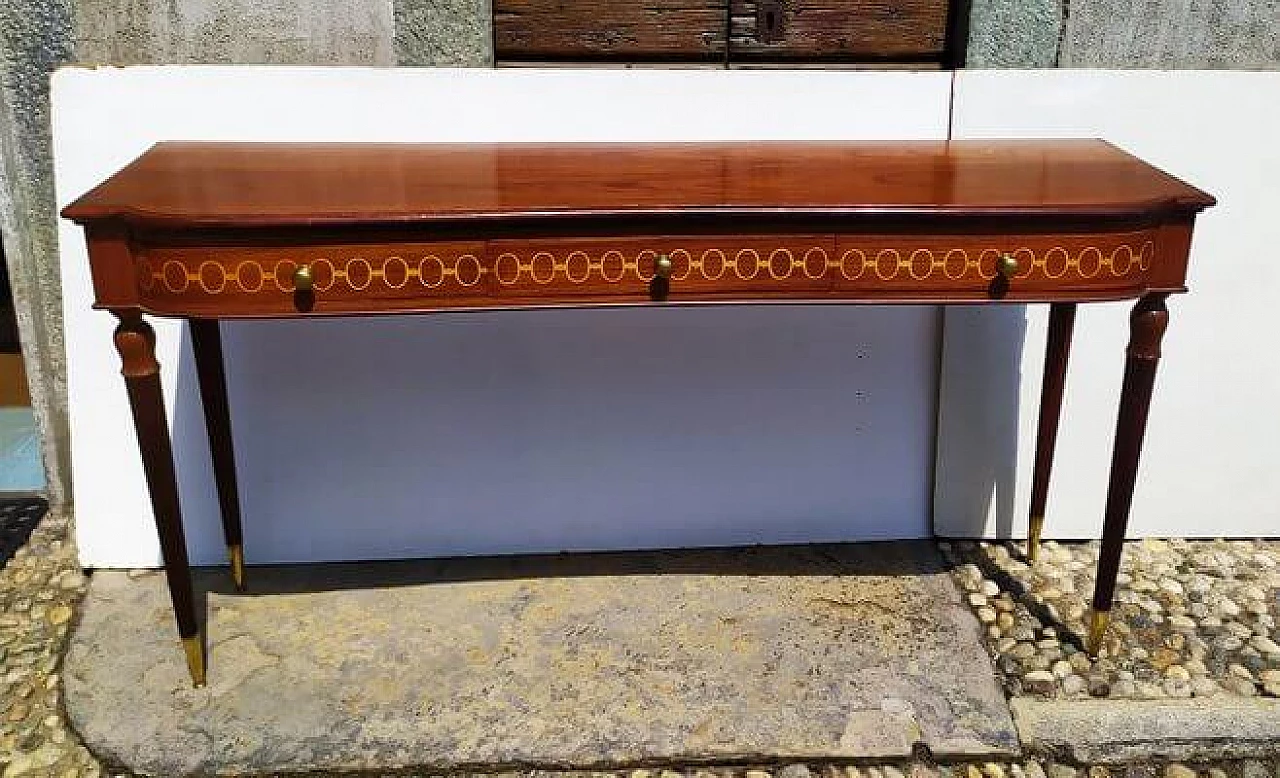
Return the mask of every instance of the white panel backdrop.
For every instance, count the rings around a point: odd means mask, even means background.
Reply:
[[[298,323],[262,322],[223,325],[249,561],[356,559],[470,553],[927,536],[936,388],[937,316],[935,310],[773,307],[471,314]],[[160,139],[433,141],[945,138],[951,76],[944,73],[455,70],[223,67],[62,70],[54,77],[54,141],[59,204],[65,204]],[[60,232],[78,542],[86,566],[145,566],[159,559],[107,313],[93,311],[81,231],[65,221]],[[179,324],[158,321],[158,341],[193,561],[217,564],[224,557],[190,351]]]
[[[1197,226],[1188,283],[1191,293],[1170,298],[1171,321],[1159,372],[1130,524],[1130,536],[1264,536],[1280,534],[1280,414],[1275,410],[1280,368],[1275,341],[1275,295],[1280,289],[1280,144],[1280,73],[1107,71],[963,71],[956,74],[953,137],[1103,137],[1216,195],[1220,204],[1202,215]],[[935,527],[940,536],[1025,535],[1035,426],[1047,315],[1043,306],[1028,308],[960,308],[946,311],[940,402]],[[1046,528],[1051,537],[1096,537],[1100,527],[1127,332],[1128,303],[1081,307],[1076,324]]]

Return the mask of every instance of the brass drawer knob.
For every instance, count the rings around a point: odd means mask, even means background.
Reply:
[[[663,254],[658,257],[655,263],[655,274],[658,278],[669,279],[672,272],[673,264],[668,255]]]
[[[1009,253],[1003,253],[997,262],[997,272],[1006,279],[1010,278],[1016,274],[1019,270],[1019,263],[1016,257]]]
[[[301,265],[293,272],[293,280],[295,291],[305,293],[313,291],[314,281],[314,277],[311,269],[309,265]]]

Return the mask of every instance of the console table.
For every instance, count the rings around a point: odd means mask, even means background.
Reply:
[[[227,318],[310,317],[524,307],[784,303],[1050,304],[1050,318],[1033,480],[1028,556],[1033,563],[1042,526],[1076,304],[1135,298],[1087,646],[1095,654],[1107,626],[1170,294],[1183,292],[1194,218],[1215,199],[1102,141],[1013,141],[680,144],[432,145],[165,143],[157,145],[62,211],[86,230],[97,307],[118,317],[114,340],[120,355],[180,637],[194,684],[204,684],[204,649],[194,602],[153,332],[144,315],[179,317],[189,322],[231,569],[237,588],[244,587],[242,532],[218,321]]]

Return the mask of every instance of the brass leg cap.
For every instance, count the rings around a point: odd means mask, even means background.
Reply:
[[[1091,612],[1088,638],[1086,648],[1089,655],[1096,658],[1101,648],[1102,641],[1108,626],[1110,615],[1109,611],[1095,611]]]
[[[237,591],[244,591],[245,587],[244,578],[244,566],[243,547],[240,545],[232,545],[228,547],[228,552],[233,580]]]
[[[187,638],[181,638],[186,657],[190,675],[195,688],[200,688],[205,686],[206,679],[202,637],[198,634]]]
[[[1038,557],[1038,551],[1044,523],[1044,516],[1030,516],[1026,556],[1029,562],[1034,564]]]

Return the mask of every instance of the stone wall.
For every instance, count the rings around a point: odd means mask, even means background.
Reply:
[[[343,0],[0,0],[0,220],[36,413],[42,432],[49,498],[58,506],[70,499],[69,445],[65,373],[49,121],[49,74],[63,64],[106,65],[198,63],[354,65],[490,65],[492,57],[488,0],[373,0],[353,3]]]
[[[194,63],[217,64],[292,64],[395,65],[391,0],[356,2],[341,0],[154,0],[123,2],[116,0],[74,0],[74,61],[79,64],[110,64],[117,65]]]
[[[0,0],[0,223],[34,409],[42,435],[42,446],[50,501],[59,506],[69,495],[69,443],[66,404],[66,379],[59,280],[49,126],[49,72],[71,59],[71,12],[69,0]]]
[[[1280,0],[995,0],[973,0],[968,58],[968,67],[993,68],[1035,68],[1039,67],[1193,69],[1275,69],[1280,66]]]
[[[42,429],[50,499],[59,506],[69,498],[69,449],[49,126],[48,75],[61,64],[154,64],[195,63],[486,66],[493,63],[489,0],[186,0],[0,0],[0,219],[37,417]],[[973,0],[969,56],[969,67],[1055,67],[1280,68],[1280,0]]]

